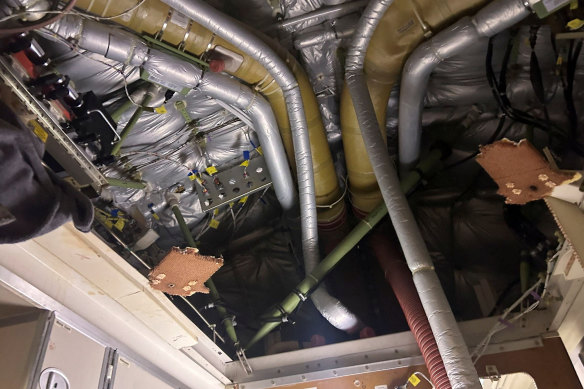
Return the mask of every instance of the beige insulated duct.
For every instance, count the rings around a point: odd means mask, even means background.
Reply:
[[[417,48],[409,58],[404,68],[401,82],[399,106],[399,152],[400,170],[405,172],[414,167],[418,160],[420,152],[422,132],[421,120],[425,97],[430,76],[434,69],[443,61],[462,52],[484,37],[491,37],[517,23],[527,17],[532,12],[527,8],[524,0],[498,0],[491,3],[479,11],[473,18],[467,17],[463,18]]]
[[[487,0],[395,0],[391,7],[391,11],[386,13],[380,21],[372,37],[364,62],[364,75],[371,97],[379,126],[385,140],[385,118],[387,105],[392,88],[398,79],[408,55],[429,35],[466,13],[487,2]],[[382,200],[374,173],[369,161],[351,98],[345,86],[341,96],[341,118],[342,134],[353,206],[360,214],[366,214],[373,210]]]
[[[100,16],[111,18],[111,21],[124,25],[139,34],[145,34],[177,47],[196,56],[201,56],[209,61],[215,61],[224,66],[224,71],[235,76],[249,84],[266,97],[273,109],[284,144],[290,165],[294,171],[296,165],[290,125],[283,92],[278,84],[266,69],[252,57],[226,40],[159,0],[146,0],[136,9],[136,0],[78,0],[75,6]],[[316,99],[308,78],[304,70],[290,53],[280,48],[276,52],[285,62],[296,78],[300,89],[309,134],[315,185],[315,195],[318,208],[318,222],[325,225],[333,223],[344,214],[344,202],[337,202],[342,193],[339,187],[335,169]],[[134,8],[132,12],[124,12]],[[230,19],[229,24],[235,23]],[[329,208],[330,203],[335,205]]]
[[[412,273],[413,280],[436,341],[448,378],[453,389],[481,389],[481,384],[467,347],[437,276],[433,264],[405,195],[401,188],[397,172],[390,157],[380,129],[383,123],[379,123],[364,73],[365,56],[372,38],[383,16],[395,12],[392,4],[395,0],[374,0],[366,8],[358,25],[350,48],[347,54],[345,77],[348,91],[352,100],[362,137],[375,177],[378,181],[382,196],[403,251],[408,267]]]

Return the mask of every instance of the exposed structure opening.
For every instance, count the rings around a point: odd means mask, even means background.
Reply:
[[[283,353],[332,348],[370,346],[409,330],[427,368],[427,379],[437,388],[536,388],[511,375],[479,382],[478,363],[509,330],[535,320],[549,329],[567,288],[557,283],[583,279],[582,204],[584,65],[582,58],[584,6],[580,1],[494,0],[393,0],[349,1],[301,0],[123,0],[9,1],[0,6],[1,163],[5,173],[0,179],[0,243],[14,243],[41,236],[72,219],[78,230],[96,234],[165,296],[218,347],[212,352],[240,362],[242,376],[254,378],[254,357],[259,365]],[[480,322],[470,345],[464,332]],[[382,362],[386,355],[374,355],[364,364]],[[337,369],[333,359],[325,370]],[[395,354],[412,352],[395,347]]]

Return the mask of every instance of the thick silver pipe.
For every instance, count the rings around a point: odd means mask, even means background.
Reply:
[[[473,17],[465,17],[421,45],[411,54],[404,68],[401,83],[399,109],[399,152],[400,170],[405,173],[414,167],[419,158],[420,152],[422,133],[421,117],[424,106],[424,99],[431,74],[442,61],[461,53],[485,37],[491,37],[518,23],[530,14],[530,10],[525,4],[525,0],[498,0],[489,4],[481,10]]]
[[[333,26],[329,22],[315,31],[306,32],[297,36],[294,40],[294,47],[299,50],[305,48],[326,43],[328,41],[347,38],[353,35],[355,31],[355,23],[345,23],[341,18],[338,23]],[[349,21],[354,21],[352,17]]]
[[[403,250],[408,266],[412,273],[415,285],[434,335],[451,384],[453,389],[481,389],[481,384],[466,345],[434,269],[432,261],[404,193],[400,188],[400,184],[396,169],[389,155],[378,124],[363,72],[364,62],[367,47],[380,20],[394,0],[377,0],[370,3],[364,12],[360,23],[357,29],[347,56],[346,80],[369,157],[392,222]]]
[[[310,143],[304,109],[299,87],[294,75],[283,60],[267,45],[260,39],[248,30],[243,28],[228,17],[202,1],[196,0],[161,0],[165,3],[214,33],[230,42],[264,66],[283,90],[292,132],[297,168],[303,255],[306,271],[310,272],[320,261],[314,178]],[[323,315],[332,325],[344,330],[353,330],[360,325],[360,321],[345,307],[336,299],[329,295],[325,288],[321,287],[319,292],[312,299]]]
[[[327,20],[334,19],[357,11],[363,8],[368,4],[369,0],[360,0],[358,1],[348,2],[328,7],[324,7],[308,13],[295,17],[283,20],[269,27],[266,31],[277,29],[293,31],[294,27],[298,24],[303,23],[305,28],[321,23]]]
[[[68,15],[48,27],[49,30],[64,38],[78,42],[80,48],[132,66],[140,66],[148,72],[150,80],[158,81],[162,86],[171,86],[179,90],[198,87],[210,96],[241,108],[250,115],[261,143],[277,197],[284,210],[292,209],[296,202],[295,188],[283,145],[271,107],[264,98],[253,93],[251,89],[228,77],[219,74],[207,73],[202,81],[203,72],[198,66],[173,56],[148,47],[145,42],[133,34],[73,15]]]
[[[107,58],[132,66],[141,67],[148,72],[150,81],[179,91],[185,88],[194,88],[199,84],[202,74],[202,70],[194,64],[190,63],[171,55],[149,48],[143,40],[135,35],[117,28],[85,19],[76,15],[67,15],[56,22],[46,27],[46,29],[67,40],[76,42],[78,47],[93,53],[100,54]]]
[[[274,114],[270,105],[263,97],[234,79],[218,73],[205,72],[197,89],[209,96],[241,109],[244,113],[248,114],[262,146],[266,160],[267,166],[273,181],[274,189],[281,205],[284,210],[291,210],[296,203],[296,196],[295,187],[290,170],[285,151]]]

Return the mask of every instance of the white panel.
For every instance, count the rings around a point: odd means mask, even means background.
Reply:
[[[84,255],[84,251],[79,251],[70,245],[73,240],[60,235],[65,228],[68,235],[78,235],[79,240],[75,245],[81,249],[84,239],[93,239],[98,242],[88,247],[101,246],[94,259],[102,262],[104,268],[126,275],[130,278],[145,279],[92,234],[82,234],[69,225],[61,228],[56,235],[49,234],[41,239],[45,245],[52,235],[56,241],[61,243],[61,252],[57,253],[57,244],[51,247],[55,254],[49,251],[35,240],[13,245],[0,245],[0,271],[5,279],[13,274],[26,282],[18,291],[40,306],[59,312],[67,312],[67,319],[79,315],[84,323],[89,323],[111,338],[113,346],[119,345],[136,357],[154,366],[158,376],[169,375],[178,381],[189,382],[191,388],[224,388],[220,380],[229,381],[224,377],[216,378],[195,363],[187,356],[172,346],[147,324],[110,296],[100,287],[91,281],[93,275],[90,270],[83,270],[84,274],[80,274],[74,266],[84,268],[84,261],[89,261],[78,255],[75,260],[66,254],[70,252]],[[192,332],[200,330],[163,296],[157,297],[149,292],[143,291],[143,295],[153,299],[162,307],[169,322],[177,328],[183,328],[190,324]],[[26,283],[34,286],[36,292],[29,292]],[[60,259],[60,255],[68,257],[69,265]],[[121,262],[115,265],[108,262],[115,260]],[[110,258],[103,253],[108,251],[112,253]],[[74,322],[76,328],[86,331]]]
[[[97,293],[106,294],[116,300],[177,349],[195,345],[200,331],[190,322],[181,320],[185,316],[170,303],[162,293],[151,289],[146,278],[141,275],[114,252],[100,241],[91,240],[91,234],[82,235],[71,226],[67,225],[39,238],[35,238],[34,241],[53,254],[99,288]]]
[[[583,344],[584,338],[584,322],[583,318],[584,302],[584,288],[582,288],[574,300],[563,321],[560,326],[558,331],[575,368],[575,369],[582,384],[584,387],[584,366],[578,355]],[[577,283],[577,281],[573,281],[573,283]]]
[[[113,388],[114,389],[173,389],[173,387],[165,383],[147,372],[137,365],[130,362],[126,359],[122,357],[118,357]]]
[[[103,360],[104,359],[105,347],[65,324],[55,320],[48,344],[41,371],[47,368],[56,368],[65,374],[72,388],[98,388]]]

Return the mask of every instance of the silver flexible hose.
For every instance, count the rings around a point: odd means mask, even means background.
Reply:
[[[363,72],[365,57],[368,45],[380,20],[394,0],[378,0],[370,3],[363,15],[348,53],[346,63],[346,79],[362,134],[375,175],[409,267],[413,274],[414,282],[434,335],[450,381],[453,389],[480,389],[481,385],[466,345],[434,269],[432,261],[404,193],[401,189],[396,169],[389,155],[378,124]]]

